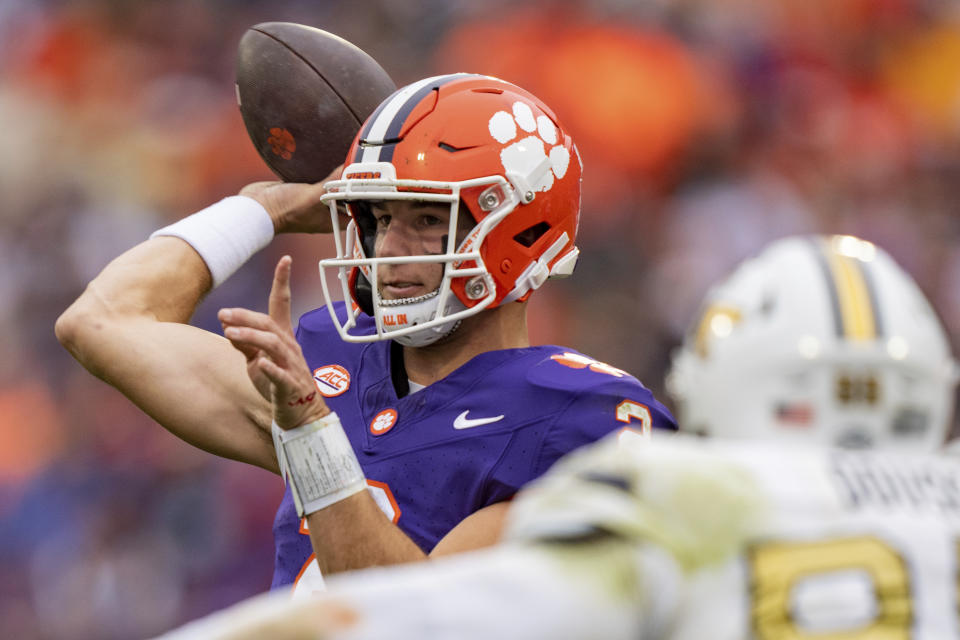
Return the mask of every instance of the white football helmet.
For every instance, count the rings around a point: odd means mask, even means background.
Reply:
[[[884,250],[852,236],[807,236],[782,239],[771,244],[758,256],[746,261],[708,293],[697,320],[674,356],[666,387],[676,401],[680,430],[730,437],[776,438],[791,442],[850,447],[880,447],[914,451],[933,450],[942,445],[951,421],[958,367],[951,354],[944,328],[917,285]]]

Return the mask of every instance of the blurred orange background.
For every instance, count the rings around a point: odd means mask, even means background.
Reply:
[[[607,0],[466,3],[429,0],[424,3],[188,0],[13,1],[0,6],[0,121],[5,122],[0,162],[0,480],[0,636],[14,638],[134,638],[154,634],[268,588],[272,564],[272,518],[283,484],[265,472],[208,456],[178,441],[75,363],[53,338],[54,319],[108,261],[156,229],[256,180],[272,178],[245,135],[232,88],[234,57],[242,31],[257,22],[283,20],[318,26],[350,40],[378,59],[399,85],[436,73],[469,71],[501,76],[544,98],[572,132],[585,162],[580,264],[573,279],[551,284],[532,298],[532,328],[536,341],[566,344],[633,373],[669,405],[662,383],[667,364],[708,285],[770,240],[784,235],[810,232],[855,233],[884,247],[916,278],[947,326],[956,353],[960,336],[960,12],[948,0],[696,0],[629,3]],[[314,262],[331,251],[328,238],[281,238],[209,297],[194,322],[216,332],[215,310],[229,304],[265,307],[273,261],[288,251],[294,256],[294,301],[299,313],[322,304]]]

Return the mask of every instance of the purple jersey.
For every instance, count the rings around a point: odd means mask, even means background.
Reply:
[[[620,370],[563,347],[543,346],[486,352],[475,357],[444,378],[419,391],[398,399],[391,376],[390,341],[357,344],[342,342],[325,307],[303,315],[296,336],[328,406],[337,413],[378,503],[404,532],[426,553],[462,519],[482,508],[511,498],[524,484],[544,473],[560,456],[622,427],[676,429],[673,417],[638,380]],[[298,516],[288,487],[274,520],[276,550],[273,587],[293,584],[313,560],[310,538]]]

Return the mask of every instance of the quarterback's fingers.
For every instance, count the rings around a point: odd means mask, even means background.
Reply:
[[[249,362],[258,356],[260,352],[257,348],[244,343],[233,340],[226,338],[230,341],[232,346],[243,354],[248,363]]]
[[[279,261],[276,267],[268,304],[269,315],[282,329],[292,330],[291,319],[291,298],[290,279],[292,259],[289,255],[284,255]]]
[[[245,357],[248,362],[249,362],[258,355],[259,349],[248,345],[244,343],[229,339],[228,329],[231,325],[221,321],[221,325],[223,330],[224,336],[231,342],[232,346],[241,352]]]
[[[266,376],[258,365],[260,359],[257,355],[252,358],[247,361],[247,372],[250,380],[259,394],[268,402],[272,402],[272,384],[268,377]]]
[[[242,308],[224,308],[219,311],[218,317],[225,332],[228,327],[248,328],[277,334],[281,339],[292,347],[296,342],[295,336],[289,326],[281,326],[266,314]]]
[[[224,327],[231,326],[248,326],[264,330],[269,330],[277,328],[271,317],[264,313],[242,308],[223,308],[218,313],[218,318]]]
[[[282,184],[280,181],[259,181],[247,185],[240,190],[239,195],[243,195],[249,197],[254,197],[260,194],[269,187]]]
[[[283,367],[267,357],[261,357],[256,360],[255,365],[279,391],[283,395],[287,394],[290,390],[296,388],[297,384],[296,377]]]
[[[345,164],[341,164],[336,167],[329,173],[327,177],[320,181],[318,184],[324,184],[327,182],[340,179]]]
[[[238,349],[245,353],[250,349],[255,349],[261,351],[268,357],[282,366],[286,366],[289,362],[295,362],[296,357],[300,355],[299,352],[294,352],[286,341],[274,331],[264,331],[247,327],[229,326],[224,330],[224,336]]]
[[[329,412],[312,379],[304,380],[273,362],[267,358],[258,358],[256,362],[257,368],[272,382],[274,391],[273,395],[274,419],[281,428],[286,429],[293,428],[324,416]]]

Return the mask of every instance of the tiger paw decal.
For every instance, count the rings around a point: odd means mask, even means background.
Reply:
[[[500,156],[505,172],[531,179],[530,186],[534,191],[549,191],[552,187],[555,179],[561,179],[566,174],[570,161],[570,153],[562,144],[558,144],[558,129],[550,118],[544,115],[535,117],[529,105],[523,102],[517,101],[512,106],[512,114],[505,111],[498,111],[489,119],[488,126],[491,136],[500,143],[506,145],[502,150]],[[542,168],[545,162],[548,168]]]
[[[626,371],[577,353],[565,352],[565,353],[551,355],[551,360],[568,367],[575,369],[583,369],[588,368],[594,372],[607,374],[616,377],[622,377],[630,375]]]

